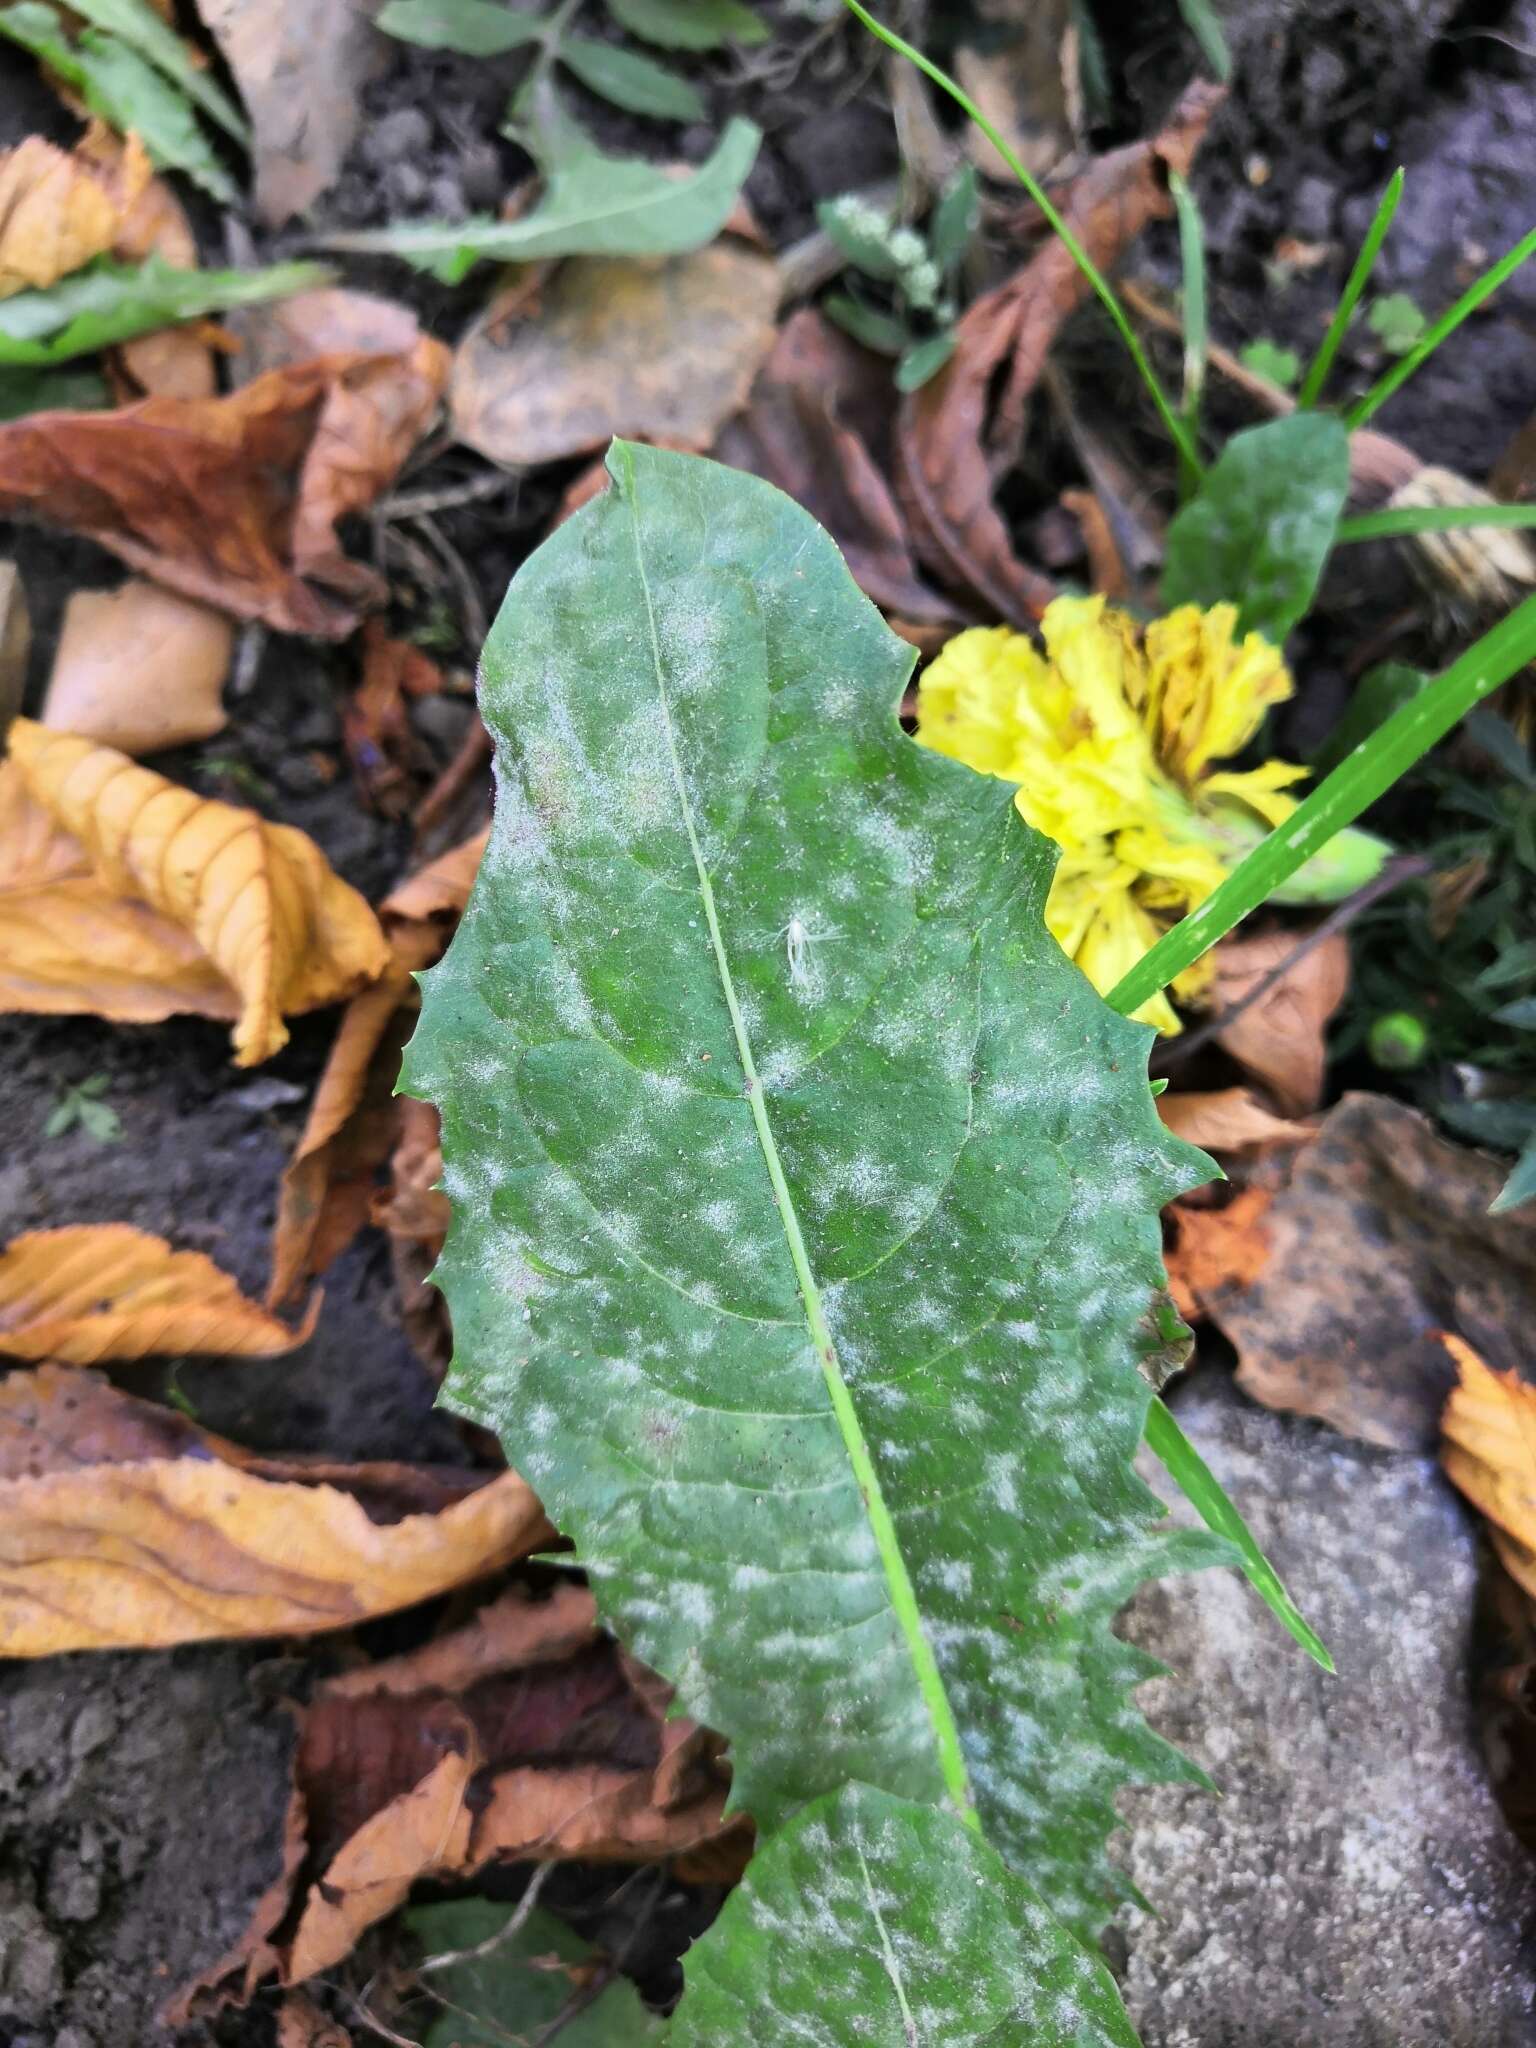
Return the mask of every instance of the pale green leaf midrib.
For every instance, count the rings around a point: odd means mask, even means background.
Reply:
[[[696,830],[668,698],[658,629],[640,530],[637,479],[624,449],[630,525],[640,586],[644,598],[654,677],[672,776],[722,990],[743,1071],[744,1087],[804,1306],[808,1331],[820,1362],[828,1394],[869,1519],[895,1615],[911,1657],[919,1691],[932,1724],[943,1782],[954,1808],[967,1825],[980,1832],[953,1710],[923,1625],[916,1593],[852,1395],[844,1378],[764,1100],[750,1039],[736,992],[707,867]]]

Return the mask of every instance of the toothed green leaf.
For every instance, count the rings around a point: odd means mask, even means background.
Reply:
[[[857,1780],[891,1797],[971,1819],[1073,1931],[1091,1935],[1124,1888],[1103,1853],[1121,1784],[1196,1773],[1148,1732],[1129,1695],[1151,1664],[1110,1630],[1114,1613],[1147,1574],[1233,1554],[1213,1537],[1168,1533],[1132,1466],[1151,1394],[1135,1365],[1161,1269],[1158,1209],[1208,1164],[1163,1131],[1145,1081],[1149,1032],[1112,1014],[1046,933],[1042,913],[1056,852],[1019,820],[1008,788],[910,742],[895,715],[913,657],[858,592],[828,537],[767,484],[697,459],[617,444],[607,493],[562,527],[519,573],[485,650],[481,708],[497,743],[499,806],[475,895],[446,961],[430,975],[405,1085],[440,1104],[454,1224],[441,1269],[458,1345],[447,1399],[492,1428],[569,1535],[616,1632],[732,1743],[735,1795],[770,1840],[807,1803]]]

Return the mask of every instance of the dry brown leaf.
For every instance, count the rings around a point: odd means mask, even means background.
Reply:
[[[1181,1317],[1192,1323],[1216,1311],[1223,1295],[1228,1289],[1241,1289],[1257,1277],[1268,1261],[1271,1246],[1264,1222],[1276,1191],[1270,1185],[1254,1184],[1237,1191],[1225,1205],[1174,1203],[1165,1213],[1171,1235],[1164,1254],[1170,1292]]]
[[[1307,1142],[1314,1134],[1315,1126],[1275,1115],[1247,1088],[1235,1087],[1206,1092],[1166,1093],[1157,1100],[1157,1111],[1164,1125],[1181,1140],[1219,1154],[1245,1151],[1253,1148]]]
[[[19,718],[11,730],[11,759],[35,802],[83,849],[96,881],[112,896],[133,899],[188,934],[240,999],[234,1038],[236,1064],[249,1065],[269,1057],[288,1041],[284,1016],[337,1001],[382,973],[390,956],[383,932],[364,899],[334,874],[313,842],[295,828],[270,824],[248,811],[197,796],[110,749]],[[74,1007],[114,1014],[97,1003],[87,955]]]
[[[365,802],[382,815],[397,818],[409,813],[431,773],[431,758],[411,723],[407,700],[438,694],[445,684],[441,669],[423,651],[410,642],[389,637],[376,619],[363,624],[362,680],[349,699],[343,714],[343,739],[348,758]]]
[[[1444,1410],[1441,1461],[1452,1482],[1489,1521],[1494,1545],[1504,1566],[1531,1597],[1536,1600],[1536,1388],[1515,1372],[1494,1372],[1464,1340],[1447,1332],[1442,1338],[1458,1373]]]
[[[1271,1255],[1247,1284],[1225,1289],[1211,1311],[1238,1351],[1238,1382],[1249,1395],[1267,1405],[1316,1417],[1349,1435],[1397,1449],[1432,1449],[1453,1375],[1440,1331],[1453,1330],[1498,1368],[1516,1366],[1522,1335],[1536,1325],[1536,1215],[1525,1209],[1491,1217],[1487,1210],[1507,1174],[1507,1163],[1447,1140],[1421,1114],[1389,1098],[1353,1093],[1328,1112],[1312,1145],[1299,1150],[1265,1220]]]
[[[747,409],[726,425],[713,451],[719,459],[774,483],[810,511],[835,538],[859,587],[879,606],[918,625],[957,626],[963,622],[952,604],[924,583],[915,563],[906,524],[887,480],[884,462],[893,396],[889,365],[837,329],[814,308],[805,307],[790,316],[754,384]]]
[[[230,69],[254,129],[255,200],[265,223],[277,227],[305,211],[333,183],[363,119],[363,87],[387,60],[389,45],[372,23],[383,0],[197,0],[198,10]]]
[[[1347,937],[1334,932],[1298,957],[1269,990],[1216,1032],[1216,1042],[1271,1092],[1281,1110],[1293,1116],[1315,1109],[1321,1099],[1326,1068],[1325,1028],[1345,996],[1349,985],[1350,959]],[[1302,936],[1290,929],[1224,941],[1215,949],[1216,981],[1213,999],[1217,1014],[1237,1004],[1296,952]]]
[[[536,306],[515,318],[496,300],[467,333],[456,354],[449,398],[452,427],[458,439],[496,462],[519,466],[557,460],[605,445],[615,434],[697,451],[708,447],[725,420],[745,403],[754,376],[773,343],[780,282],[774,259],[725,237],[691,254],[644,262],[619,258],[573,257],[559,266],[541,291]]]
[[[919,556],[947,582],[976,595],[997,616],[1027,630],[1056,592],[1050,581],[1021,562],[993,498],[997,475],[1018,459],[1028,402],[1060,326],[1090,289],[1064,246],[1054,236],[1014,277],[973,303],[957,325],[955,354],[939,372],[902,403],[896,446],[896,475]],[[1093,161],[1061,199],[1061,211],[1101,269],[1108,269],[1146,224],[1171,212],[1166,179],[1171,168],[1186,172],[1223,92],[1202,80],[1186,90],[1166,128],[1156,136]],[[1000,372],[1006,381],[994,406],[993,393]]]
[[[390,964],[377,983],[353,1000],[342,1020],[297,1150],[283,1175],[274,1230],[270,1307],[290,1301],[308,1278],[323,1271],[371,1217],[379,1171],[396,1148],[403,1106],[393,1092],[402,1050],[415,1021],[416,992],[412,974],[438,959],[464,906],[488,838],[487,830],[440,857],[402,882],[380,908],[391,943]]]
[[[175,2017],[208,2012],[232,1998],[246,1999],[265,1977],[290,1986],[340,1962],[366,1928],[392,1912],[418,1880],[462,1882],[498,1864],[571,1857],[624,1862],[669,1861],[701,1881],[730,1882],[740,1874],[753,1837],[749,1820],[723,1817],[727,1782],[715,1740],[686,1720],[665,1721],[671,1693],[597,1631],[593,1599],[585,1588],[565,1583],[541,1601],[516,1585],[459,1629],[408,1653],[327,1680],[302,1715],[292,1807],[307,1835],[305,1876],[278,1940],[269,1906],[236,1949],[177,2001]]]
[[[94,1406],[129,1417],[122,1425],[79,1431],[80,1374],[71,1368],[12,1373],[0,1386],[0,1463],[11,1475],[0,1487],[0,1652],[29,1658],[88,1648],[142,1648],[205,1640],[317,1633],[403,1608],[496,1571],[552,1537],[534,1494],[515,1473],[504,1472],[438,1511],[375,1522],[361,1499],[333,1484],[269,1478],[230,1459],[227,1446],[165,1411],[97,1387]],[[189,1441],[181,1456],[145,1456],[143,1429],[174,1430],[179,1420]]]
[[[234,629],[227,616],[145,580],[133,577],[114,591],[78,591],[68,598],[40,723],[137,756],[211,737],[226,725],[221,693],[233,653]]]
[[[1042,178],[1057,166],[1072,146],[1074,125],[1072,103],[1080,95],[1068,82],[1076,67],[1077,53],[1072,0],[978,0],[972,15],[979,40],[962,43],[954,55],[957,80],[1029,170]],[[974,166],[987,176],[1012,183],[1016,174],[982,130],[972,122],[964,130],[964,144]]]
[[[266,1357],[290,1352],[313,1332],[314,1312],[294,1330],[242,1295],[236,1282],[199,1251],[175,1251],[165,1240],[124,1224],[72,1226],[23,1234],[0,1251],[0,1356],[83,1366],[173,1354]]]
[[[83,534],[181,594],[286,631],[337,639],[355,629],[359,608],[382,595],[376,573],[342,555],[334,522],[363,508],[390,483],[437,410],[451,360],[441,344],[423,336],[408,355],[334,355],[271,373],[222,398],[191,400],[155,397],[105,413],[40,412],[0,426],[0,516],[33,518]]]
[[[303,1992],[289,1992],[284,1997],[276,2012],[277,2048],[353,2048],[353,2039],[347,2030],[329,2017]]]
[[[408,355],[415,348],[422,331],[414,313],[407,306],[376,295],[338,287],[325,287],[234,311],[224,321],[242,345],[235,369],[242,383],[270,371],[297,366],[318,357],[336,354]]]
[[[115,150],[115,161],[102,163],[94,130],[72,155],[33,135],[0,155],[0,300],[28,288],[49,286],[114,248],[124,224],[151,180],[151,165],[141,143],[133,135]]]

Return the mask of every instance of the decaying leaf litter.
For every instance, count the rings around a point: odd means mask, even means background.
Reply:
[[[32,76],[0,234],[0,501],[24,518],[4,647],[22,650],[0,835],[6,1004],[15,1012],[27,1130],[122,1056],[136,1064],[116,1148],[83,1126],[24,1152],[0,1331],[10,1335],[5,1624],[16,1653],[250,1638],[254,1684],[304,1692],[288,1824],[270,1826],[265,1886],[159,1983],[140,1955],[134,2012],[306,2040],[456,2023],[414,1963],[482,1939],[394,1915],[424,1879],[495,1899],[552,1856],[551,1903],[598,1945],[528,2023],[605,2024],[614,1958],[659,2002],[742,1857],[699,1862],[726,1780],[716,1744],[671,1773],[652,1682],[588,1632],[553,1653],[478,1647],[503,1612],[548,1621],[579,1589],[551,1549],[537,1506],[485,1432],[439,1422],[425,1460],[418,1427],[449,1354],[443,1303],[424,1283],[448,1222],[434,1112],[391,1094],[423,969],[451,938],[482,851],[490,788],[468,673],[516,561],[599,483],[593,464],[612,433],[705,453],[767,477],[815,512],[899,634],[945,662],[932,703],[971,718],[998,667],[1042,690],[1027,635],[1046,616],[1046,657],[1097,723],[1105,763],[1186,806],[1167,842],[1197,866],[1189,814],[1240,833],[1274,820],[1356,681],[1402,696],[1530,573],[1521,535],[1478,533],[1483,555],[1373,542],[1376,567],[1290,642],[1285,681],[1232,678],[1220,630],[1193,654],[1145,635],[1145,682],[1099,699],[1107,650],[1149,615],[1175,501],[1173,474],[1124,384],[1111,412],[1078,274],[987,159],[949,350],[906,259],[899,289],[810,206],[855,192],[877,221],[890,202],[887,93],[899,108],[913,223],[953,184],[970,142],[816,10],[777,9],[767,41],[735,11],[714,52],[615,8],[595,47],[551,69],[605,151],[679,169],[708,133],[606,114],[571,89],[604,75],[617,96],[704,88],[714,119],[767,114],[770,137],[733,213],[748,154],[739,129],[673,201],[638,177],[638,254],[589,237],[570,132],[530,95],[517,148],[496,133],[521,65],[512,45],[474,64],[358,28],[211,6],[190,43],[130,6],[22,28],[95,118],[88,129]],[[1517,1588],[1523,1564],[1519,1312],[1529,1213],[1486,1216],[1529,1132],[1520,1091],[1526,715],[1517,684],[1437,770],[1434,835],[1389,801],[1371,821],[1418,873],[1257,917],[1181,988],[1184,1030],[1155,1048],[1169,1130],[1218,1154],[1232,1183],[1185,1199],[1168,1221],[1172,1293],[1220,1370],[1222,1332],[1250,1394],[1384,1444],[1434,1444],[1447,1394],[1447,1470],[1483,1514]],[[1145,120],[1082,96],[1081,26],[1007,40],[1008,8],[987,7],[957,69],[1105,268],[1138,266],[1150,349],[1175,298],[1164,228],[1170,170],[1221,186],[1259,78],[1224,106],[1184,44]],[[1124,832],[1066,786],[1068,881],[1051,928],[1103,987],[1176,907],[1166,849],[1139,866]],[[232,1102],[216,1167],[186,1160],[148,1197],[109,1163],[177,1148],[176,1067]],[[1356,437],[1354,504],[1445,502],[1415,480],[1447,446],[1423,413],[1403,438]],[[53,1974],[5,1980],[27,2024],[90,2026],[87,1920]],[[1454,1015],[1389,973],[1417,918],[1466,959]],[[403,240],[467,282],[444,288],[353,244],[452,209],[486,224]],[[1285,392],[1228,375],[1212,352],[1207,404],[1241,424],[1285,410]],[[368,1436],[345,1420],[371,1370],[366,1332],[391,1355],[393,1414]],[[782,114],[807,93],[848,131],[841,151],[785,141]],[[298,35],[338,37],[326,102],[293,95]],[[934,368],[899,399],[876,330],[884,310]],[[436,1973],[521,2010],[529,1971]],[[423,79],[450,95],[458,139],[418,112]],[[996,727],[983,767],[1017,775],[1019,739]],[[360,1790],[358,1741],[402,1759]],[[1362,386],[1386,321],[1346,343]],[[366,1615],[405,1609],[388,1646],[355,1631]],[[397,124],[398,148],[369,150],[363,109]],[[489,1670],[518,1702],[510,1722],[481,1693]],[[216,1600],[203,1584],[211,1545],[229,1564]],[[165,279],[201,254],[207,289]],[[1121,614],[1082,611],[1083,589],[1107,591]],[[801,972],[834,940],[802,930]],[[1494,492],[1526,495],[1516,453]],[[647,337],[628,361],[619,308]]]

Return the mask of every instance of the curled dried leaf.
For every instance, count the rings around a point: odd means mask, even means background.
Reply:
[[[253,812],[197,796],[112,750],[20,718],[11,729],[11,758],[33,800],[83,852],[94,878],[112,896],[134,900],[188,936],[239,999],[234,1039],[236,1063],[247,1066],[271,1056],[288,1040],[283,1016],[336,1001],[383,972],[390,954],[377,920],[362,897],[334,874],[313,842],[294,828],[269,824]],[[87,987],[74,1008],[93,1008]]]
[[[200,1252],[175,1250],[166,1240],[124,1224],[72,1226],[23,1234],[0,1251],[0,1356],[87,1366],[175,1354],[262,1357],[281,1355],[307,1340],[314,1326],[314,1311],[293,1329],[242,1295],[236,1281]]]
[[[1447,1401],[1442,1422],[1441,1462],[1453,1483],[1489,1521],[1494,1544],[1509,1573],[1536,1600],[1536,1388],[1517,1373],[1492,1370],[1471,1346],[1452,1333],[1440,1333],[1458,1377]]]
[[[0,155],[0,300],[27,288],[45,288],[114,248],[126,223],[151,180],[151,165],[142,144],[132,135],[103,162],[96,138],[105,131],[96,129],[70,154],[35,134]]]

